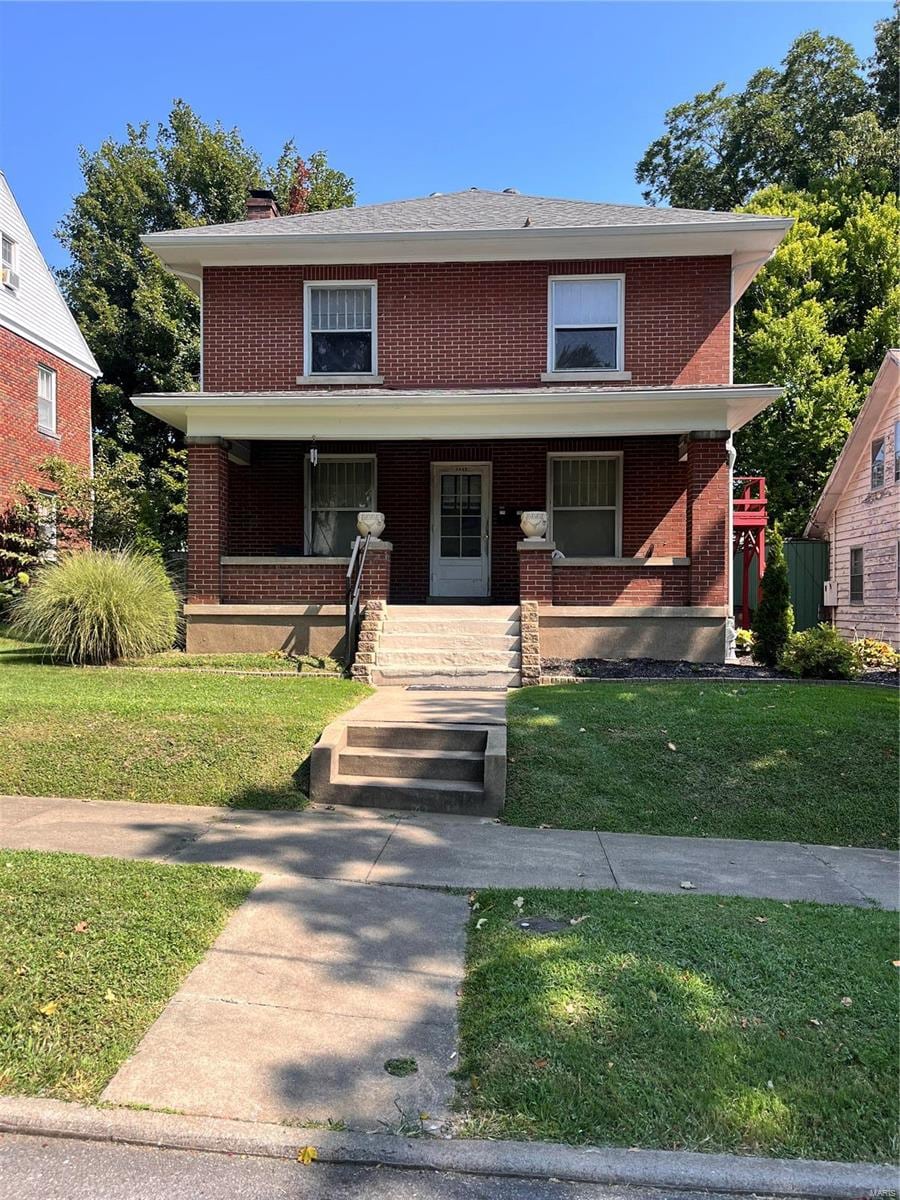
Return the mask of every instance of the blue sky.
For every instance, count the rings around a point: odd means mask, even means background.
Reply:
[[[49,262],[59,266],[65,257],[52,232],[80,185],[77,148],[123,132],[126,124],[164,119],[173,97],[185,98],[207,120],[238,126],[266,160],[272,158],[291,135],[303,152],[325,148],[332,163],[355,177],[360,204],[475,186],[598,200],[640,202],[633,166],[660,129],[665,109],[720,80],[739,88],[757,67],[777,64],[796,35],[814,26],[849,40],[863,57],[871,53],[873,22],[889,13],[889,2],[765,3],[603,3],[218,3],[0,3],[0,40],[6,49],[0,86],[0,161]]]

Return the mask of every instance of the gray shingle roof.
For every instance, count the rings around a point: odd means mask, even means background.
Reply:
[[[684,225],[712,225],[735,221],[760,222],[757,215],[631,205],[608,204],[474,189],[413,199],[298,215],[192,228],[169,232],[166,237],[181,235],[185,237],[236,235],[338,235],[487,230],[512,230],[527,227],[551,230],[555,229]]]

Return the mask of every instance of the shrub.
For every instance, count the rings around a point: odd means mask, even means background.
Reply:
[[[753,619],[754,656],[757,661],[769,667],[775,666],[793,631],[794,619],[790,596],[788,569],[781,536],[775,528],[767,533],[766,558],[766,567],[761,583],[762,595]]]
[[[828,624],[822,624],[794,635],[789,638],[778,663],[784,670],[796,676],[829,679],[850,679],[858,674],[859,668],[852,645],[841,637],[837,630]]]
[[[735,654],[740,657],[749,655],[753,652],[754,644],[754,637],[751,630],[742,628],[738,628],[735,632]]]
[[[900,654],[896,651],[886,642],[871,638],[863,638],[852,641],[851,646],[858,665],[862,669],[868,668],[886,670],[897,669],[900,665]]]
[[[45,564],[35,575],[30,587],[12,605],[13,628],[25,639],[45,644],[54,656],[79,664],[102,664],[124,657],[137,657],[171,648],[177,629],[177,597],[158,559],[128,551],[83,550],[64,554],[58,561]]]

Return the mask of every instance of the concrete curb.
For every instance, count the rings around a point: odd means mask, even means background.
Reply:
[[[401,1137],[396,1135],[330,1131],[129,1109],[100,1109],[62,1101],[0,1096],[0,1128],[2,1132],[294,1160],[299,1146],[315,1145],[319,1162],[361,1166],[382,1165],[400,1168],[591,1183],[778,1196],[851,1198],[870,1197],[897,1189],[900,1179],[897,1168],[875,1164],[773,1159],[684,1152],[573,1147],[550,1143]]]

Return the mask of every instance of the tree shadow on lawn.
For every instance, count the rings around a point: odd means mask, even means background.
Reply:
[[[301,812],[311,803],[309,793],[310,787],[311,753],[306,755],[289,777],[291,782],[273,786],[250,785],[228,797],[218,806],[230,810],[289,811]]]

